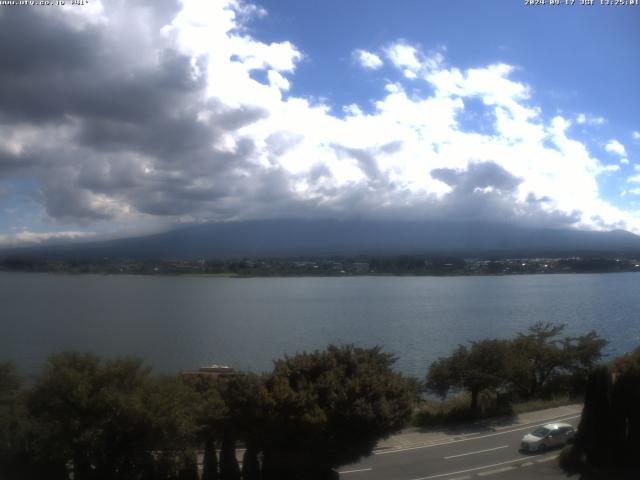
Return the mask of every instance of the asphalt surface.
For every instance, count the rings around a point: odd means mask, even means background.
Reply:
[[[541,419],[534,423],[508,426],[495,431],[489,431],[423,445],[410,446],[377,451],[371,456],[358,463],[342,467],[338,470],[341,480],[465,480],[489,478],[508,479],[557,479],[566,478],[558,466],[557,459],[560,449],[550,450],[544,454],[520,453],[519,448],[522,437],[539,425],[557,421],[564,421],[576,426],[579,421],[580,414],[568,414],[557,418]]]

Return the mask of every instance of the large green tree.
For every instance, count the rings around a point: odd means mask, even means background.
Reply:
[[[174,478],[193,455],[191,448],[195,425],[190,410],[194,400],[193,391],[185,387],[179,379],[154,379],[139,359],[128,358],[105,361],[92,354],[65,353],[52,356],[29,394],[28,407],[30,418],[38,425],[37,436],[38,440],[37,455],[51,463],[64,467],[70,466],[76,480],[95,479],[137,479],[144,475],[150,478]]]
[[[451,389],[461,389],[469,391],[471,398],[470,411],[472,416],[477,415],[479,396],[482,391],[488,389],[496,389],[506,384],[507,359],[509,344],[506,340],[480,340],[482,341],[471,342],[470,346],[460,345],[448,356],[440,358],[432,363],[428,371],[426,385],[428,390],[443,397],[447,395]]]
[[[351,462],[371,453],[378,440],[402,428],[410,417],[415,394],[410,383],[401,375],[391,370],[395,358],[378,347],[368,349],[331,345],[326,350],[287,356],[275,362],[273,373],[266,379],[265,386],[268,394],[266,423],[261,448],[264,454],[263,479],[307,479],[334,478],[331,468]]]
[[[22,382],[13,364],[3,361],[0,365],[0,478],[7,479],[19,478],[26,475],[24,464],[28,458],[27,447],[27,433],[26,412],[20,395]]]
[[[528,398],[540,395],[545,389],[556,377],[569,378],[583,387],[589,373],[601,358],[607,341],[598,336],[593,330],[579,337],[560,337],[565,328],[565,324],[556,324],[548,322],[537,322],[524,333],[519,333],[517,337],[512,341],[510,358],[508,364],[508,374],[509,380],[521,397]]]
[[[222,379],[218,383],[220,392],[226,408],[226,417],[222,427],[222,434],[223,438],[221,456],[221,480],[238,480],[240,471],[235,450],[237,440],[244,442],[245,452],[243,457],[242,476],[243,480],[251,480],[259,478],[258,445],[262,442],[264,429],[266,424],[266,404],[267,392],[260,377],[250,374],[242,374]]]
[[[219,466],[216,445],[221,442],[225,426],[228,421],[229,413],[220,391],[220,383],[218,379],[206,376],[190,376],[183,380],[197,393],[198,399],[192,406],[196,416],[196,422],[198,429],[198,441],[204,450],[202,480],[219,480]]]

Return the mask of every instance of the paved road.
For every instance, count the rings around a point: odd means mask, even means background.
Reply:
[[[515,425],[497,430],[449,439],[427,445],[410,446],[379,451],[358,463],[343,467],[339,469],[341,480],[463,480],[494,478],[501,480],[535,478],[555,479],[566,478],[557,465],[558,450],[552,450],[543,455],[519,453],[519,446],[523,435],[538,425],[547,423],[551,420],[539,420],[535,423]],[[552,421],[565,421],[576,426],[579,421],[580,414],[566,414]]]

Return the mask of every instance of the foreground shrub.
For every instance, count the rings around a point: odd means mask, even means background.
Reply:
[[[414,414],[412,422],[414,426],[425,428],[462,423],[494,417],[510,416],[514,413],[511,404],[498,404],[496,400],[496,396],[488,392],[482,392],[479,396],[477,413],[473,414],[469,408],[470,396],[467,392],[463,392],[442,401],[431,400],[424,402]]]
[[[574,444],[562,457],[561,464],[567,473],[580,473],[583,478],[626,478],[627,474],[640,471],[640,348],[633,353],[617,358],[607,367],[602,367],[593,372],[588,380],[583,413]]]

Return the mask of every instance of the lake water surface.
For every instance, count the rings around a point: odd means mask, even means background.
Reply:
[[[354,343],[360,346],[381,345],[398,356],[397,368],[405,373],[423,377],[430,362],[447,353],[459,343],[477,339],[513,336],[538,320],[567,323],[566,334],[581,334],[593,328],[610,342],[608,354],[625,353],[640,345],[640,274],[531,275],[492,277],[351,277],[329,278],[229,278],[124,276],[0,273],[0,360],[13,360],[25,374],[36,374],[49,354],[65,350],[91,351],[105,356],[138,355],[159,372],[175,372],[211,363],[221,363],[258,372],[270,370],[272,360],[286,353],[324,348],[328,343]]]

